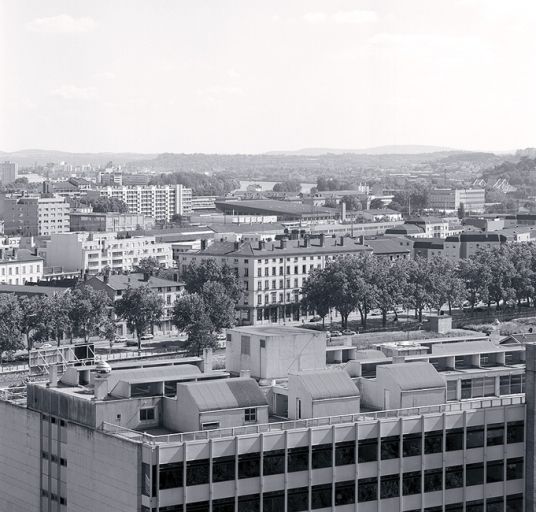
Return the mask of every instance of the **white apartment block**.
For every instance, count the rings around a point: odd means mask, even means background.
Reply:
[[[139,214],[152,217],[158,221],[170,221],[174,214],[189,216],[192,211],[192,190],[179,184],[177,185],[153,186],[148,185],[144,186],[111,186],[99,187],[96,191],[97,195],[108,197],[114,197],[126,203],[130,213]]]
[[[87,271],[91,274],[97,273],[108,267],[115,271],[123,271],[132,270],[141,259],[151,257],[156,258],[161,265],[168,267],[173,265],[171,244],[155,242],[155,236],[139,236],[128,238],[118,238],[117,233],[66,233],[51,236],[44,248],[38,250],[39,255],[44,258],[48,266],[58,266],[70,271]]]
[[[429,207],[436,210],[445,211],[456,211],[462,204],[466,212],[480,212],[484,211],[485,195],[485,190],[478,188],[470,189],[434,189],[430,192]]]
[[[12,183],[17,179],[18,175],[18,165],[15,163],[7,161],[0,163],[0,184],[4,185]]]
[[[7,257],[0,259],[0,284],[23,285],[29,282],[37,282],[43,278],[43,259],[32,255],[19,253],[12,257]]]
[[[4,220],[4,230],[6,234],[20,234],[24,236],[46,236],[58,233],[69,232],[70,226],[70,206],[66,199],[60,196],[46,197],[37,196],[23,197],[14,197],[0,196],[0,215]]]

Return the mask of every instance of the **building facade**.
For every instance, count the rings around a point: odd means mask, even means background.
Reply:
[[[38,250],[38,254],[45,259],[47,267],[61,267],[65,270],[87,271],[91,274],[101,272],[106,266],[115,271],[131,271],[141,259],[152,257],[156,259],[161,266],[168,267],[173,265],[171,244],[165,243],[157,243],[154,236],[137,236],[125,238],[118,237],[117,233],[89,233],[68,233],[53,235],[45,243],[45,247]]]
[[[7,161],[0,163],[0,184],[4,185],[12,183],[18,178],[18,165],[15,163]]]
[[[430,192],[429,207],[435,210],[444,211],[457,211],[462,205],[466,212],[483,212],[485,201],[485,189],[479,188],[466,188],[464,189],[434,189]]]
[[[114,212],[104,213],[84,213],[70,212],[70,231],[74,232],[83,231],[109,232],[132,231],[153,229],[154,225],[154,219],[148,216],[128,213],[123,214]]]
[[[64,197],[56,196],[50,197],[42,196],[14,198],[14,197],[0,196],[0,215],[4,220],[4,229],[6,234],[20,234],[24,236],[46,236],[58,233],[64,233],[69,231],[69,204]]]
[[[156,221],[170,221],[174,215],[180,215],[187,216],[191,214],[192,210],[192,190],[181,185],[176,185],[154,186],[147,185],[141,186],[108,186],[100,187],[93,193],[102,196],[116,198],[126,203],[130,213],[153,217]]]
[[[23,285],[27,283],[36,283],[42,279],[44,263],[42,258],[31,255],[25,251],[16,251],[13,255],[3,254],[0,258],[0,283],[11,285]]]

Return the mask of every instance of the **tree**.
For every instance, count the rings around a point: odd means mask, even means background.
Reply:
[[[22,311],[16,296],[12,294],[0,294],[0,362],[5,353],[9,354],[19,349],[23,348],[21,325],[23,319]]]
[[[417,258],[408,262],[408,291],[406,303],[414,309],[420,323],[422,320],[422,310],[431,305],[433,301],[431,294],[430,273],[430,266],[428,260],[424,258]]]
[[[135,266],[135,271],[138,272],[152,276],[152,275],[157,276],[161,266],[157,259],[154,257],[148,257],[146,258],[141,258]]]
[[[392,262],[387,259],[382,258],[378,258],[375,265],[374,272],[372,276],[372,285],[375,290],[375,299],[377,307],[382,311],[382,325],[385,327],[387,323],[387,315],[390,310],[396,311],[396,307],[403,302],[407,285],[408,278],[406,260],[396,260]]]
[[[346,209],[351,210],[358,211],[363,209],[362,204],[358,196],[352,195],[346,195],[342,197],[341,201],[346,204]]]
[[[127,326],[130,331],[135,332],[138,343],[138,351],[141,351],[141,336],[146,333],[151,329],[153,325],[159,321],[163,315],[164,301],[159,295],[148,286],[144,285],[137,288],[128,287],[123,293],[122,298],[115,302],[114,306],[116,315],[125,321]]]
[[[91,198],[87,198],[81,199],[81,203],[87,204],[93,207],[93,212],[104,213],[113,212],[124,213],[128,213],[128,207],[126,203],[119,199],[114,197],[110,197],[102,196],[103,197]]]
[[[182,346],[192,355],[199,355],[204,348],[217,348],[217,342],[213,334],[214,326],[211,321],[205,301],[202,295],[198,293],[191,293],[179,297],[175,303],[172,315],[172,320],[179,330],[185,330],[189,336]]]
[[[33,335],[39,327],[39,313],[46,310],[45,300],[38,296],[20,296],[18,299],[19,306],[21,311],[21,315],[20,330],[22,335],[26,342],[26,346],[28,351],[32,350],[33,342]]]
[[[407,210],[405,209],[400,203],[393,201],[389,204],[389,208],[393,210],[399,212],[403,212]]]
[[[463,259],[459,261],[458,275],[463,282],[466,290],[466,296],[471,306],[471,310],[473,313],[475,305],[482,301],[487,303],[489,295],[489,284],[493,277],[490,272],[489,268],[484,267],[478,259],[474,256],[467,259]]]
[[[384,208],[384,204],[382,199],[378,198],[376,198],[372,200],[370,204],[370,209],[382,209]]]
[[[212,331],[220,331],[225,328],[233,327],[235,323],[235,304],[228,294],[226,289],[222,283],[213,281],[209,281],[203,285],[202,296],[209,319],[212,325]]]
[[[228,295],[236,305],[240,297],[241,291],[237,275],[234,270],[226,263],[221,264],[213,259],[207,259],[196,265],[193,261],[188,266],[182,276],[185,283],[185,288],[188,293],[202,293],[203,287],[208,281],[219,282],[224,286]]]
[[[72,328],[72,335],[83,338],[87,343],[90,337],[99,333],[102,325],[107,321],[110,304],[110,300],[104,291],[98,291],[89,286],[81,286],[71,291],[69,297],[64,299],[70,301],[70,306],[68,315]]]
[[[277,183],[273,186],[273,192],[288,192],[299,193],[301,190],[301,185],[299,181],[295,180],[288,180],[283,182]]]
[[[321,317],[323,329],[325,326],[325,318],[329,312],[332,305],[332,296],[327,292],[329,288],[326,279],[325,273],[320,269],[313,269],[310,273],[307,279],[302,286],[302,304],[308,309],[316,312],[317,315]]]

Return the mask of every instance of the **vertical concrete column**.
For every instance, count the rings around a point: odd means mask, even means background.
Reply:
[[[526,463],[525,484],[525,512],[533,512],[536,508],[536,488],[535,484],[536,470],[535,452],[536,436],[536,431],[535,427],[536,421],[536,344],[532,343],[526,343],[526,393],[525,438],[525,459]]]

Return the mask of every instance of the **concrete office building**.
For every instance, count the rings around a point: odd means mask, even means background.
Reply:
[[[117,233],[68,233],[52,235],[43,248],[38,249],[38,255],[44,258],[48,267],[61,267],[65,270],[86,271],[92,274],[100,272],[107,266],[114,271],[123,271],[132,270],[141,259],[153,257],[164,267],[171,267],[173,262],[171,245],[166,243],[157,243],[154,236],[136,236],[125,238],[118,237]]]
[[[4,229],[6,234],[20,234],[24,236],[46,236],[58,233],[69,232],[69,204],[64,197],[56,196],[51,197],[33,196],[14,197],[0,196],[0,215],[4,220]]]
[[[0,184],[5,185],[12,183],[18,178],[18,165],[15,163],[7,161],[0,163]]]
[[[483,212],[485,201],[485,189],[478,188],[450,189],[434,189],[430,192],[429,205],[431,209],[442,211],[455,211],[463,205],[465,212]]]
[[[156,221],[170,221],[174,214],[188,216],[192,213],[192,190],[179,184],[177,185],[153,186],[148,185],[128,186],[109,186],[99,187],[96,191],[92,191],[87,195],[94,196],[98,196],[113,197],[121,200],[127,204],[130,213],[153,217]]]
[[[141,362],[127,369],[120,363],[68,367],[59,380],[53,366],[48,383],[30,383],[25,391],[6,390],[0,403],[0,490],[4,507],[11,512],[43,511],[188,512],[262,511],[267,512],[337,511],[380,512],[534,512],[534,422],[536,346],[506,338],[505,343],[429,340],[425,361],[421,355],[390,358],[377,349],[358,355],[343,368],[325,367],[315,355],[316,368],[289,371],[287,377],[261,386],[243,370],[240,378],[210,368],[210,357]],[[521,384],[514,386],[514,371],[523,371],[525,348],[527,358],[526,401]],[[242,352],[247,356],[247,331],[235,330]],[[461,380],[462,399],[448,392],[454,378]],[[434,365],[435,357],[449,362],[446,366]],[[369,360],[370,352],[378,352],[377,362]],[[488,386],[486,378],[501,384]],[[271,357],[286,358],[272,351]],[[509,358],[518,353],[518,363]]]
[[[109,232],[132,231],[153,229],[154,225],[154,219],[149,216],[127,213],[118,213],[114,212],[104,213],[86,213],[70,212],[70,232],[84,231]]]

